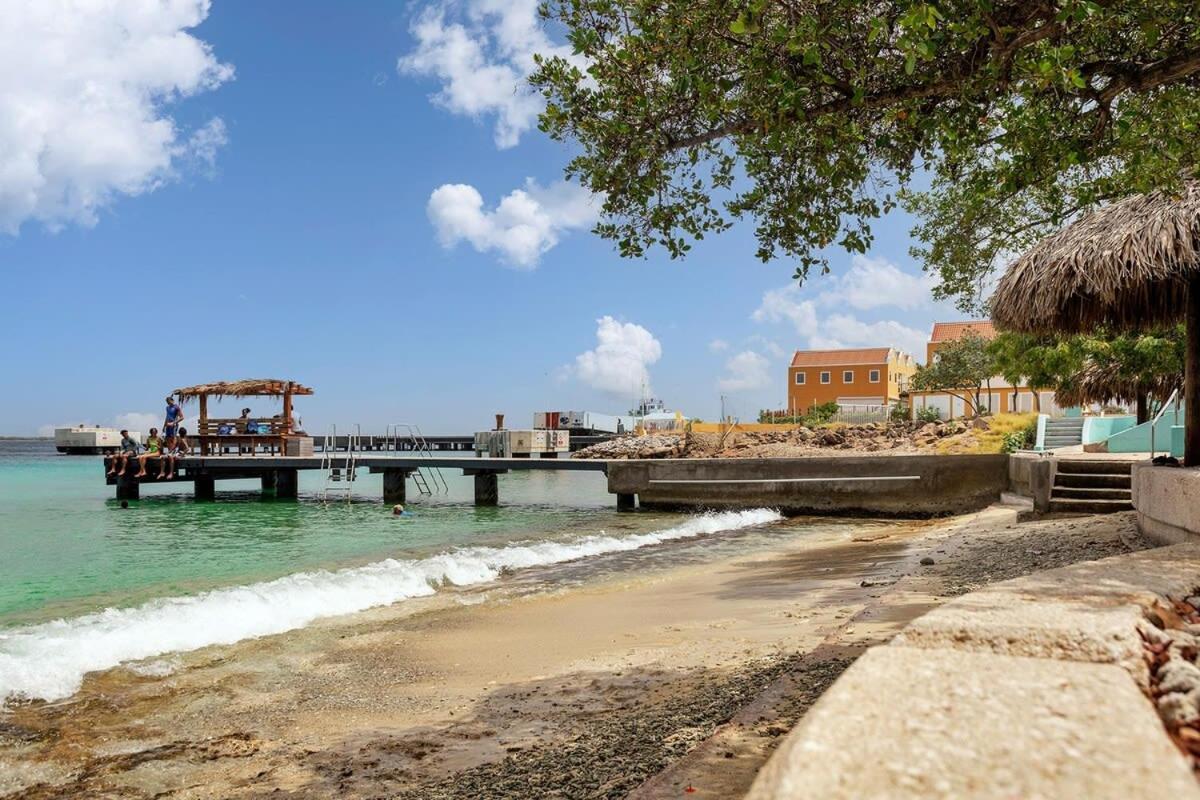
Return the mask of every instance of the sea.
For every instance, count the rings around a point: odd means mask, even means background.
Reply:
[[[420,498],[410,483],[408,514],[396,518],[382,501],[379,477],[362,473],[354,499],[322,500],[323,475],[301,472],[299,500],[278,500],[261,491],[257,481],[218,481],[216,501],[193,501],[190,483],[142,484],[141,499],[122,509],[104,480],[101,458],[59,455],[47,440],[0,440],[0,703],[66,699],[78,690],[86,673],[148,658],[295,630],[322,618],[352,613],[556,565],[577,565],[619,554],[652,551],[676,542],[711,543],[741,534],[778,535],[782,517],[772,509],[690,514],[645,512],[619,514],[601,473],[525,471],[500,476],[500,507],[474,507],[472,479],[445,471],[449,492]]]

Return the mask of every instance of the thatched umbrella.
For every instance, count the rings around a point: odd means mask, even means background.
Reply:
[[[1148,380],[1139,380],[1135,377],[1118,374],[1111,366],[1090,360],[1074,375],[1056,389],[1056,402],[1061,406],[1081,406],[1093,403],[1105,403],[1111,401],[1126,404],[1136,404],[1139,422],[1146,421],[1145,405],[1149,396],[1163,401],[1179,387],[1182,379],[1181,375],[1157,375]]]
[[[1163,326],[1187,320],[1187,352],[1185,372],[1185,465],[1200,465],[1200,182],[1187,182],[1179,192],[1158,192],[1130,197],[1101,208],[1038,243],[1009,266],[992,299],[992,318],[1001,328],[1038,333],[1091,331],[1099,327],[1132,330]]]

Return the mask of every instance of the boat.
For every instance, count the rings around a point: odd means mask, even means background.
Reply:
[[[54,432],[55,445],[58,452],[75,455],[90,455],[114,453],[118,451],[122,437],[118,429],[91,425],[81,424],[72,427],[56,428]],[[130,436],[137,441],[141,440],[141,433],[130,431]]]

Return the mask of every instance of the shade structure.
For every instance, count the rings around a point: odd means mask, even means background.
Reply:
[[[1186,427],[1185,464],[1200,465],[1200,182],[1188,181],[1177,191],[1159,191],[1127,198],[1098,209],[1041,241],[1009,265],[991,301],[992,318],[1001,328],[1036,333],[1074,333],[1090,331],[1102,326],[1118,330],[1139,330],[1176,323],[1183,318],[1187,323],[1187,356],[1185,374]]]
[[[179,388],[174,391],[175,396],[182,400],[201,396],[224,397],[274,396],[281,396],[285,394],[298,395],[313,395],[313,390],[294,381],[272,378],[259,378],[231,381],[220,381]]]
[[[1164,402],[1182,383],[1182,375],[1174,376],[1160,375],[1149,381],[1139,381],[1132,378],[1115,374],[1114,370],[1101,363],[1089,362],[1064,385],[1056,389],[1056,402],[1063,407],[1115,401],[1121,403],[1135,403],[1147,396]]]

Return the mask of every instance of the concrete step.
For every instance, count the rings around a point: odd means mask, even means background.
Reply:
[[[1127,474],[1095,473],[1090,474],[1074,473],[1060,473],[1055,476],[1054,486],[1088,488],[1123,488],[1127,489],[1131,487],[1131,476]]]
[[[1050,501],[1050,511],[1054,512],[1095,514],[1110,513],[1133,510],[1131,500],[1073,499],[1061,499],[1052,497]]]
[[[1056,466],[1057,474],[1064,474],[1068,473],[1075,474],[1122,474],[1126,475],[1131,474],[1132,462],[1120,460],[1093,460],[1071,459],[1058,459]]]
[[[1115,499],[1131,500],[1131,488],[1102,488],[1055,486],[1052,490],[1052,499]]]
[[[1062,447],[1082,444],[1081,437],[1046,437],[1043,444],[1048,447]]]

